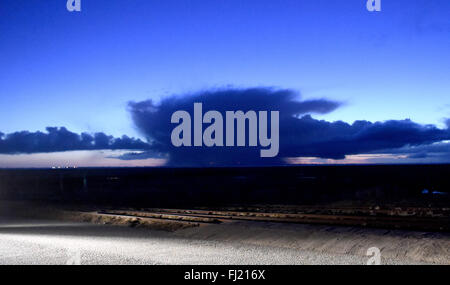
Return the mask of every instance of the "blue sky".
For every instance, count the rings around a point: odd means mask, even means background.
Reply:
[[[271,86],[299,90],[304,99],[323,98],[345,102],[344,106],[333,112],[314,117],[330,121],[341,120],[351,123],[356,120],[382,121],[390,119],[400,120],[408,118],[418,123],[444,126],[443,119],[450,116],[450,0],[382,0],[382,11],[374,13],[367,12],[365,0],[115,0],[81,0],[82,12],[67,12],[65,0],[2,0],[0,4],[0,113],[0,132],[7,133],[23,130],[42,131],[48,126],[64,126],[75,132],[103,132],[116,136],[126,135],[142,138],[134,126],[127,108],[127,101],[158,100],[165,96],[230,85],[237,87]]]

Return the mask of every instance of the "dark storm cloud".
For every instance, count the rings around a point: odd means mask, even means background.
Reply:
[[[250,89],[227,89],[208,91],[169,97],[164,99],[157,105],[151,100],[140,102],[130,102],[129,107],[134,122],[137,127],[148,139],[152,144],[155,150],[160,153],[167,153],[169,157],[169,165],[180,166],[236,165],[278,164],[283,162],[278,158],[261,160],[258,148],[251,147],[245,148],[197,148],[193,147],[187,148],[177,148],[172,146],[170,136],[174,125],[170,123],[171,114],[179,110],[185,110],[193,114],[193,104],[201,101],[204,110],[216,110],[222,113],[228,111],[241,110],[246,111],[250,110],[259,111],[281,110],[280,115],[280,121],[283,122],[291,118],[310,113],[324,114],[332,111],[339,107],[340,103],[324,99],[297,101],[298,94],[291,90],[278,90],[270,88],[252,88]],[[140,157],[146,157],[144,152]]]
[[[208,91],[169,97],[156,104],[151,100],[139,102],[130,102],[129,107],[134,122],[137,127],[148,139],[151,143],[154,151],[168,154],[169,160],[169,165],[182,166],[186,165],[195,166],[220,165],[260,165],[279,164],[283,163],[285,157],[313,157],[337,159],[344,159],[346,155],[368,153],[386,149],[392,149],[430,144],[450,139],[450,129],[440,129],[433,125],[421,125],[408,120],[377,122],[360,121],[350,124],[341,121],[329,122],[312,118],[309,114],[327,114],[342,105],[338,102],[323,99],[300,101],[297,93],[291,90],[279,90],[268,88],[255,88],[253,89],[232,89]],[[186,147],[176,148],[171,145],[170,135],[174,125],[170,123],[171,114],[179,110],[185,110],[193,115],[193,105],[196,101],[203,103],[203,112],[210,110],[217,110],[221,112],[241,110],[245,112],[249,110],[260,111],[258,110],[280,111],[280,152],[278,158],[268,159],[259,157],[259,148],[248,147],[244,148],[226,147],[213,148],[201,147]],[[130,157],[147,158],[154,154],[144,152]]]
[[[408,120],[393,120],[373,123],[366,121],[357,121],[353,124],[349,124],[341,121],[335,122],[329,122],[316,120],[309,116],[305,116],[299,119],[292,118],[284,123],[291,127],[280,126],[281,134],[280,140],[281,150],[280,154],[287,156],[306,156],[337,159],[343,159],[347,155],[368,153],[379,150],[400,148],[406,146],[412,146],[425,145],[450,139],[450,129],[440,129],[433,125],[421,125]]]
[[[87,133],[77,134],[69,131],[65,128],[48,127],[45,132],[32,132],[24,131],[7,134],[0,133],[0,153],[5,154],[31,153],[48,152],[68,151],[77,150],[98,150],[102,149],[117,150],[125,149],[136,150],[144,150],[149,149],[149,145],[141,140],[127,137],[115,138],[102,133],[96,133],[92,135]]]
[[[194,102],[202,102],[204,110],[216,110],[222,112],[233,110],[252,110],[256,111],[263,110],[282,110],[279,115],[285,118],[302,115],[308,113],[316,113],[323,114],[331,112],[339,107],[340,103],[333,101],[322,99],[302,101],[297,101],[298,94],[291,90],[276,90],[269,88],[254,88],[250,89],[230,89],[200,92],[192,94],[186,94],[178,96],[172,96],[164,99],[157,105],[151,100],[139,102],[130,102],[129,107],[134,123],[142,133],[150,139],[162,144],[165,146],[170,142],[170,134],[173,126],[170,122],[171,115],[178,110],[187,110],[192,114]]]

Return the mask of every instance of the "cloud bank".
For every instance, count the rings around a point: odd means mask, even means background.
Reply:
[[[129,109],[134,123],[138,129],[148,140],[152,147],[152,152],[144,152],[124,156],[124,159],[153,157],[155,153],[164,153],[168,155],[168,164],[172,166],[203,166],[258,165],[271,165],[284,164],[287,157],[315,157],[327,159],[343,159],[348,155],[353,155],[382,152],[395,153],[395,149],[410,148],[429,145],[450,139],[449,120],[446,129],[440,129],[433,125],[423,125],[407,120],[391,120],[382,122],[356,121],[352,125],[341,121],[331,122],[314,119],[310,114],[325,114],[331,112],[340,107],[341,103],[325,99],[309,100],[301,100],[298,93],[289,89],[255,88],[248,89],[227,89],[207,91],[168,97],[157,104],[151,100],[129,103]],[[171,114],[179,110],[185,110],[193,115],[193,105],[196,101],[203,103],[204,112],[211,110],[216,110],[221,112],[241,110],[245,112],[250,110],[259,111],[280,111],[280,152],[278,158],[268,159],[259,157],[257,148],[248,147],[242,148],[212,147],[184,147],[178,148],[171,146],[170,135],[174,125],[170,123]]]
[[[69,131],[63,127],[59,128],[55,127],[47,127],[45,132],[35,132],[23,131],[6,134],[0,133],[0,154],[39,153],[58,152],[80,150],[100,150],[104,149],[113,150],[146,150],[151,149],[149,145],[141,140],[123,136],[120,138],[116,138],[107,135],[101,132],[96,133],[92,135],[87,133],[77,134]]]
[[[25,154],[93,150],[126,150],[121,154],[110,158],[136,162],[152,158],[157,158],[167,162],[167,166],[238,166],[281,165],[303,161],[294,158],[317,158],[317,160],[342,160],[347,156],[371,154],[378,158],[382,154],[405,157],[405,161],[450,162],[450,119],[444,120],[446,128],[439,128],[434,125],[422,125],[409,120],[389,120],[381,122],[356,121],[352,124],[341,121],[331,122],[312,118],[313,114],[327,114],[342,106],[342,103],[326,99],[302,100],[299,93],[289,89],[257,88],[242,89],[230,88],[229,89],[209,90],[193,93],[170,96],[157,103],[151,100],[129,103],[128,108],[135,126],[147,141],[125,136],[118,138],[99,132],[94,134],[83,133],[79,134],[71,132],[65,128],[48,127],[45,132],[34,132],[24,131],[7,134],[0,133],[0,154]],[[276,158],[260,158],[260,147],[173,147],[170,137],[175,125],[169,122],[174,111],[184,110],[192,114],[194,103],[203,103],[203,113],[214,109],[224,114],[227,111],[279,111],[280,118],[279,133],[280,150]],[[209,124],[204,124],[204,130]]]

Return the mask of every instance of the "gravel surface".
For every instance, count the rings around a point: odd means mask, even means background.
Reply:
[[[2,219],[0,223],[0,264],[65,264],[69,263],[94,264],[366,264],[368,257],[356,254],[341,254],[302,249],[298,245],[280,244],[276,242],[264,240],[271,237],[254,235],[254,242],[248,242],[252,235],[252,224],[236,224],[207,226],[198,228],[178,231],[174,233],[145,229],[83,223],[60,222],[41,220],[22,220]],[[382,264],[420,264],[424,262],[400,258],[382,257]],[[233,226],[243,235],[243,242],[235,238],[222,239],[218,232],[223,231],[229,232]],[[317,229],[312,227],[297,228],[288,228],[285,233],[303,231],[302,236],[309,236],[305,231],[313,232]],[[282,231],[279,225],[266,224],[267,229],[274,228],[278,232]],[[444,236],[444,247],[448,240]],[[437,242],[442,244],[442,237]],[[333,231],[330,235],[336,235]],[[298,237],[292,236],[298,241]]]

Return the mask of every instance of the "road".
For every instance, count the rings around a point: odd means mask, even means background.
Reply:
[[[0,264],[146,264],[300,264],[366,264],[368,257],[356,254],[325,253],[318,251],[301,249],[297,246],[286,246],[286,241],[275,236],[270,242],[268,236],[261,235],[262,228],[255,232],[249,224],[239,224],[235,226],[209,226],[178,231],[174,233],[145,229],[84,223],[61,222],[41,220],[0,219]],[[383,262],[389,264],[398,264],[421,263],[421,261],[399,259],[384,258]],[[236,227],[237,234],[242,236],[242,241],[231,236],[233,231],[222,227]],[[280,226],[268,224],[264,227],[273,228],[281,235]],[[305,231],[312,228],[302,228],[301,236],[305,236]],[[444,247],[449,240],[444,237]],[[300,231],[298,227],[295,233]]]

